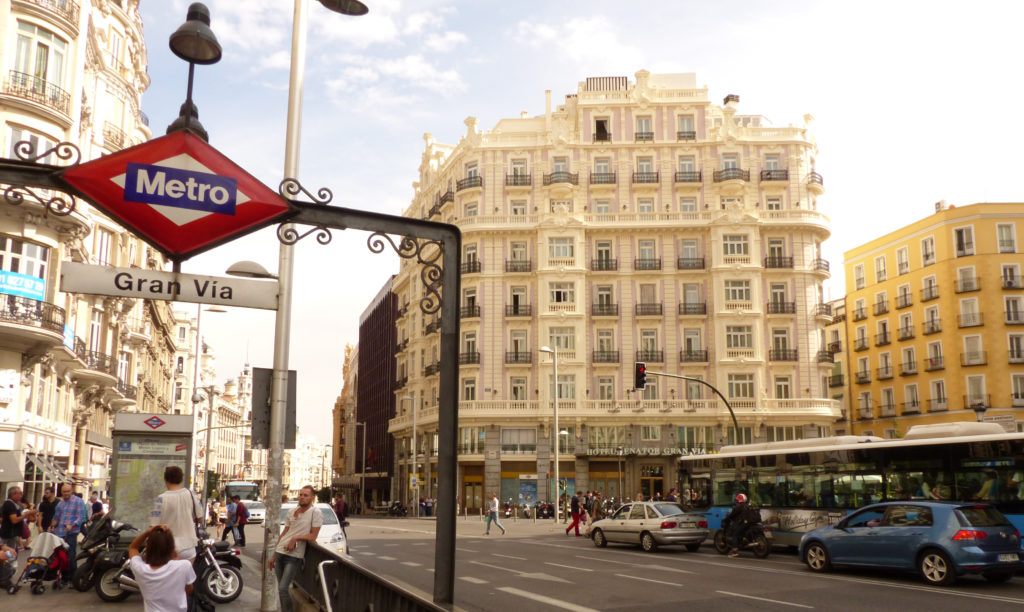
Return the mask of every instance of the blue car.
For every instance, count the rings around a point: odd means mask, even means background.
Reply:
[[[1004,515],[992,506],[959,502],[913,501],[888,502],[870,505],[855,511],[834,525],[812,531],[803,536],[799,548],[800,559],[814,572],[826,572],[834,566],[850,566],[874,568],[888,568],[919,573],[926,582],[933,585],[951,585],[960,576],[967,574],[980,574],[992,582],[1008,582],[1021,567],[1021,536]]]

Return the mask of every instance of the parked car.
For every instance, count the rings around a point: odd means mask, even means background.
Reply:
[[[859,509],[834,525],[812,531],[803,536],[799,548],[800,557],[812,571],[823,572],[837,566],[883,567],[920,573],[925,582],[935,585],[951,585],[960,576],[967,574],[980,574],[992,582],[1006,582],[1024,565],[1021,561],[1021,538],[1017,531],[1001,512],[989,505],[958,502],[920,501],[913,500],[878,503]]]
[[[264,503],[256,501],[247,501],[243,503],[249,511],[248,523],[253,524],[262,524],[265,518],[266,508]]]
[[[348,555],[349,553],[347,538],[342,525],[332,507],[325,503],[315,503],[315,509],[321,512],[323,519],[323,524],[318,534],[316,542],[324,547],[341,554]],[[283,532],[287,513],[295,509],[298,504],[292,503],[281,505],[280,524]]]
[[[646,551],[651,552],[664,545],[683,545],[691,552],[697,551],[709,533],[706,520],[702,515],[686,513],[680,505],[669,502],[636,502],[623,505],[610,517],[596,521],[591,527],[590,536],[597,547],[605,547],[610,542],[638,544]]]

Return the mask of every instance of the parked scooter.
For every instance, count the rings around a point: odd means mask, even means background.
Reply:
[[[136,529],[131,525],[113,520],[108,512],[93,522],[84,539],[79,546],[80,550],[76,558],[76,569],[71,583],[74,588],[82,593],[94,587],[97,576],[95,569],[100,555],[105,551],[126,550],[128,546],[120,544],[120,535],[122,531]]]
[[[388,513],[390,516],[403,517],[407,515],[407,509],[400,501],[396,500],[391,502],[390,506],[388,508]]]
[[[510,518],[514,514],[514,510],[511,498],[505,502],[504,509],[504,518]]]
[[[521,506],[523,518],[530,519],[532,515],[533,509],[529,504],[524,504]]]
[[[241,568],[240,551],[225,541],[209,540],[205,531],[201,531],[197,550],[197,554],[193,567],[197,578],[196,582],[197,592],[217,603],[228,603],[238,598],[242,591],[243,583]],[[112,602],[125,600],[130,594],[140,592],[130,567],[127,551],[110,551],[105,554],[101,554],[94,571],[98,577],[94,586],[98,596],[105,601]]]

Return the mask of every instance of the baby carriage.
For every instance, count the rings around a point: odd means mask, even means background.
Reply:
[[[31,592],[37,595],[43,593],[46,589],[44,582],[49,581],[54,581],[54,588],[59,588],[58,583],[64,573],[68,571],[69,559],[65,542],[59,537],[51,533],[45,532],[38,535],[32,542],[30,549],[30,555],[26,561],[25,568],[17,582],[7,588],[8,593],[13,595],[18,592],[24,583],[30,583]]]

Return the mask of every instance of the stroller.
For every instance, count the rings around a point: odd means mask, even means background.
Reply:
[[[44,582],[53,580],[55,589],[59,588],[59,581],[64,573],[68,571],[69,565],[69,558],[64,541],[59,537],[51,533],[45,532],[38,535],[34,540],[30,548],[31,552],[24,569],[18,581],[8,587],[7,592],[12,595],[18,592],[24,583],[31,583],[31,592],[36,595],[43,593],[46,589]]]

